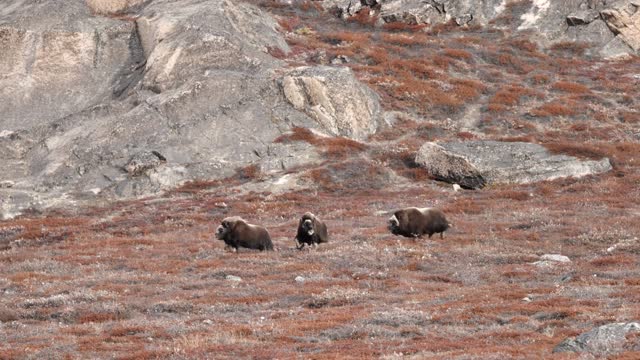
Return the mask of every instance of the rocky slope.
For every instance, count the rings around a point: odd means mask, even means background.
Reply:
[[[11,0],[0,12],[0,114],[0,154],[3,160],[0,181],[2,218],[11,217],[30,207],[36,209],[66,202],[108,199],[151,194],[176,187],[188,180],[229,178],[248,165],[262,174],[284,171],[319,160],[318,147],[306,142],[273,142],[296,127],[317,129],[319,135],[340,136],[371,143],[369,136],[384,128],[395,125],[388,101],[380,102],[380,88],[373,92],[366,75],[356,75],[357,65],[345,54],[326,61],[327,53],[317,52],[316,61],[305,59],[308,49],[291,48],[288,42],[316,33],[310,28],[298,27],[291,38],[286,17],[263,9],[291,9],[294,20],[306,4],[258,6],[231,0],[174,2],[169,0],[139,1],[68,1],[65,6],[33,0]],[[444,23],[467,29],[479,27],[526,36],[543,46],[587,39],[593,43],[587,53],[606,57],[634,53],[638,46],[638,4],[634,1],[605,2],[485,1],[479,5],[468,1],[442,1],[420,2],[404,1],[326,1],[314,6],[320,17],[340,16],[347,24],[367,18],[375,30],[402,23],[408,26]],[[453,100],[467,112],[455,127],[475,131],[481,120],[469,118],[480,113],[478,105]],[[435,82],[442,93],[457,96],[457,89]],[[505,61],[502,54],[496,61],[500,65]],[[381,86],[394,85],[392,78]],[[403,116],[414,116],[408,108]],[[436,97],[426,96],[429,103]]]
[[[462,0],[373,0],[369,1],[351,0],[331,0],[322,2],[325,8],[334,10],[340,16],[346,19],[365,9],[379,15],[381,23],[402,22],[410,24],[434,24],[452,22],[459,26],[493,24],[514,28],[521,31],[530,30],[537,41],[548,45],[554,42],[575,41],[592,43],[599,54],[605,57],[613,57],[636,53],[640,48],[640,2],[634,0],[594,1],[576,0],[560,1],[538,0],[513,1],[497,0],[476,1]],[[515,15],[516,21],[509,20]]]
[[[231,1],[187,1],[176,7],[175,1],[155,1],[133,8],[125,15],[109,15],[109,10],[126,8],[127,3],[112,9],[102,3],[74,0],[62,7],[52,2],[14,1],[3,9],[0,18],[1,58],[0,101],[3,169],[0,180],[12,185],[10,190],[2,190],[6,217],[22,208],[43,205],[66,194],[90,197],[100,193],[118,196],[141,195],[172,187],[188,179],[228,177],[239,167],[261,162],[271,171],[274,163],[289,167],[280,160],[305,149],[271,145],[273,139],[293,126],[314,127],[329,134],[361,138],[375,131],[380,111],[376,95],[358,82],[350,71],[327,68],[289,70],[268,52],[289,52],[288,47],[272,18],[253,6]],[[126,170],[131,161],[144,163],[134,172]],[[287,85],[297,81],[306,85],[300,87]],[[352,102],[344,103],[347,93]],[[307,96],[310,103],[302,104]]]

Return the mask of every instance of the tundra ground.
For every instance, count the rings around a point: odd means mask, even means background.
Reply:
[[[274,180],[254,167],[244,168],[234,180],[193,182],[162,196],[93,207],[32,213],[0,224],[0,358],[115,358],[119,359],[242,358],[326,358],[401,357],[459,359],[549,358],[559,341],[605,323],[640,320],[640,123],[638,83],[632,75],[640,73],[638,58],[612,62],[587,57],[588,44],[560,44],[546,50],[501,26],[459,28],[447,25],[429,28],[393,24],[379,29],[366,14],[346,22],[322,13],[309,1],[297,7],[265,1],[260,6],[276,15],[292,47],[292,54],[278,54],[293,66],[325,63],[341,55],[349,59],[346,65],[380,94],[385,109],[404,112],[396,121],[363,143],[341,138],[321,141],[302,128],[276,141],[305,141],[317,147],[325,162],[291,171],[305,181],[309,189],[282,193],[246,192],[245,184],[257,190]],[[425,141],[470,139],[520,140],[541,143],[552,151],[587,158],[609,157],[615,170],[603,175],[525,185],[493,185],[481,190],[453,192],[450,185],[434,181],[412,161],[416,149]],[[442,239],[408,239],[391,236],[386,228],[388,211],[407,206],[440,207],[454,225]],[[213,235],[220,219],[233,214],[268,228],[278,251],[229,253]],[[308,210],[320,216],[328,225],[331,241],[316,249],[297,251],[293,240],[300,215]],[[563,254],[572,260],[568,263],[534,264],[544,254]],[[640,358],[636,342],[620,358]]]

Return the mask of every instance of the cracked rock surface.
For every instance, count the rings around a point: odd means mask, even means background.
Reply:
[[[280,83],[286,64],[268,54],[273,49],[290,51],[272,17],[252,5],[226,0],[201,1],[191,0],[181,1],[179,7],[174,0],[132,1],[113,2],[115,7],[102,8],[101,2],[77,0],[65,1],[65,7],[51,1],[11,0],[0,8],[0,121],[1,182],[12,182],[12,188],[1,188],[2,217],[12,217],[23,209],[44,207],[64,197],[75,199],[87,196],[126,197],[154,193],[193,179],[222,178],[234,174],[237,168],[255,163],[264,163],[263,169],[281,169],[288,165],[293,154],[302,159],[314,157],[295,152],[314,153],[313,149],[278,146],[278,151],[272,151],[274,139],[294,126],[314,128],[336,135],[362,137],[376,131],[378,100],[373,92],[358,82],[350,71],[323,69],[307,69],[314,79],[337,77],[348,86],[341,90],[326,84],[333,93],[322,99],[322,110],[311,104],[298,109],[283,92]],[[354,114],[344,99],[352,89],[360,90],[361,102],[373,110],[365,117],[341,117],[340,113]],[[154,153],[162,154],[162,162],[156,157],[132,164],[132,159]],[[110,14],[129,11],[120,17]]]

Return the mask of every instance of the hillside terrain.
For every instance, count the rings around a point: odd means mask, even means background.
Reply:
[[[0,13],[0,81],[0,156],[0,294],[0,359],[358,358],[415,359],[596,358],[635,359],[640,357],[640,62],[640,4],[635,1],[482,1],[357,1],[188,0],[69,1],[65,8],[34,0],[13,0]],[[441,208],[453,224],[443,237],[411,239],[393,236],[386,228],[392,210],[411,206]],[[228,252],[213,234],[223,218],[234,214],[267,228],[277,250]],[[316,248],[296,250],[294,240],[299,218],[309,210],[327,222],[331,241]]]

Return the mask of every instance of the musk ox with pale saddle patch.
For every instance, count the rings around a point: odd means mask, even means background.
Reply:
[[[306,245],[310,245],[316,246],[320,243],[324,243],[328,242],[328,234],[326,224],[316,216],[310,212],[306,212],[300,219],[295,240],[297,249],[300,250]]]
[[[409,208],[401,209],[394,212],[393,216],[388,221],[388,229],[395,235],[400,235],[415,238],[427,234],[429,238],[435,233],[440,233],[441,238],[443,238],[443,234],[448,228],[452,226],[447,220],[443,212],[437,209],[429,208],[419,208],[411,207]]]
[[[241,247],[260,250],[275,250],[268,232],[263,226],[249,224],[245,220],[238,216],[224,218],[221,224],[216,230],[216,238],[225,242],[225,249],[232,248],[236,251]]]

